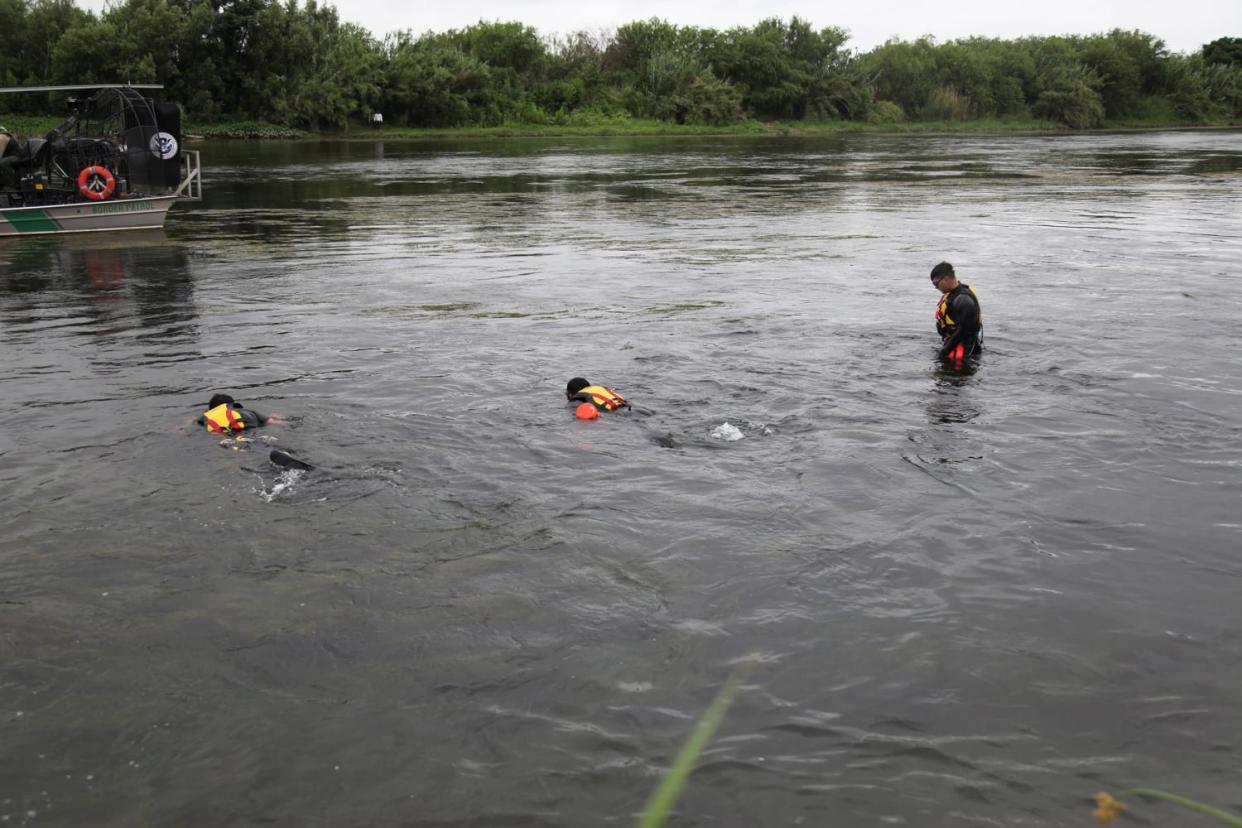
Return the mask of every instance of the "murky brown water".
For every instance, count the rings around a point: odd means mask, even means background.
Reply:
[[[742,660],[759,661],[685,792],[676,825],[1084,825],[1095,790],[1149,784],[1236,807],[1242,640],[1239,628],[1242,522],[1242,286],[1242,148],[1236,131],[1075,137],[644,140],[203,145],[207,202],[175,211],[155,238],[18,240],[0,246],[0,811],[10,825],[552,826],[629,825],[718,687]],[[933,362],[931,265],[946,257],[983,298],[989,352],[972,375],[943,374]],[[320,468],[282,477],[259,450],[235,453],[186,423],[215,389],[296,419],[267,433]],[[563,404],[564,380],[577,373],[619,389],[640,410],[581,424]],[[1152,825],[1175,818],[1152,805]]]

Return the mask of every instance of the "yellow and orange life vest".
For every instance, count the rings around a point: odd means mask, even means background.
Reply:
[[[934,315],[938,332],[943,339],[948,339],[953,333],[957,323],[949,316],[949,307],[952,298],[957,289],[941,296]],[[968,285],[962,284],[960,288],[965,288],[975,299],[978,309],[978,325],[982,330],[982,309],[975,291]]]
[[[233,410],[232,405],[227,402],[207,411],[203,416],[207,431],[214,433],[230,433],[234,431],[239,431],[245,428],[244,421],[240,414]]]
[[[592,402],[598,408],[605,411],[613,411],[623,407],[628,407],[626,400],[614,391],[602,386],[588,386],[575,393],[574,398],[586,402]]]

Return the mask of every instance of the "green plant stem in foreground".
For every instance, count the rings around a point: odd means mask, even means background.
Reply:
[[[637,828],[659,828],[663,826],[682,789],[690,776],[698,757],[707,745],[726,714],[742,681],[743,673],[739,669],[719,692],[690,735],[661,783],[647,802]]]
[[[1144,797],[1167,801],[1214,818],[1228,825],[1235,826],[1242,828],[1242,818],[1201,802],[1192,799],[1156,789],[1140,788],[1131,788],[1119,792],[1115,797],[1120,800],[1128,796],[1135,796]]]

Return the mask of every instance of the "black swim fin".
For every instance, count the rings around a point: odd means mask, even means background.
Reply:
[[[309,464],[295,458],[283,451],[279,450],[272,450],[269,456],[270,461],[275,465],[282,468],[302,470],[306,471],[313,470],[314,467]]]

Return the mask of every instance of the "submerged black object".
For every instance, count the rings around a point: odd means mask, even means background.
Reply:
[[[286,452],[279,450],[272,450],[269,456],[270,461],[275,465],[282,468],[302,470],[306,471],[313,470],[314,467],[309,464],[295,458]]]

